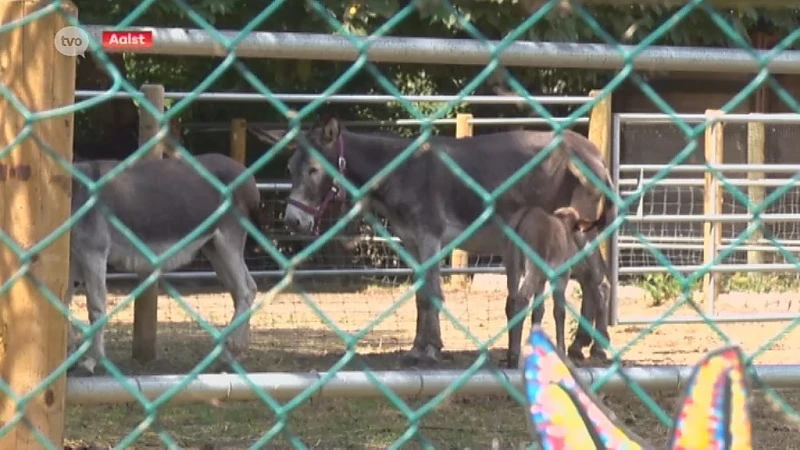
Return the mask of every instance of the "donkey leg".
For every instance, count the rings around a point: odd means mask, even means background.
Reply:
[[[70,308],[74,296],[75,290],[79,284],[83,283],[82,275],[77,272],[76,264],[72,263],[70,269],[70,275],[68,287],[64,301],[65,307]],[[78,330],[73,321],[69,321],[68,328],[67,357],[71,356],[76,350],[78,345],[77,340]],[[73,374],[78,365],[73,365],[68,370],[68,376]]]
[[[524,269],[524,273],[522,281],[519,286],[513,305],[513,309],[510,313],[512,317],[527,307],[531,300],[543,291],[545,279],[537,267],[531,262],[526,259]],[[509,346],[507,352],[507,368],[514,368],[518,367],[521,350],[522,334],[522,321],[509,330]],[[544,313],[544,306],[541,302],[539,305],[534,307],[532,312],[531,319],[532,325],[540,325],[542,321]]]
[[[87,310],[90,324],[93,325],[106,314],[107,302],[106,271],[106,259],[104,254],[97,252],[93,252],[84,256],[80,262],[80,267],[85,285],[87,302]],[[75,374],[93,375],[98,361],[105,358],[104,331],[105,327],[101,327],[93,334],[91,347],[88,353],[76,369]]]
[[[65,293],[64,304],[68,310],[74,297],[75,290],[80,283],[82,283],[82,276],[77,269],[77,265],[73,262],[70,266],[67,292]],[[71,320],[68,325],[68,336],[67,355],[71,355],[75,350],[77,346],[75,341],[76,335],[76,328]]]
[[[566,307],[565,302],[566,302],[565,293],[569,276],[565,276],[558,279],[555,283],[556,285],[553,291],[553,315],[556,327],[556,341],[558,349],[562,352],[562,354],[566,353],[565,336]]]
[[[438,363],[441,359],[441,353],[443,346],[440,327],[439,311],[433,304],[433,298],[437,298],[444,303],[444,298],[441,286],[440,268],[438,263],[432,266],[425,274],[425,285],[422,289],[423,293],[417,296],[418,332],[414,344],[414,350],[422,352],[422,359],[429,363]],[[423,237],[418,245],[419,257],[418,261],[425,262],[441,250],[441,241],[437,238],[429,235]]]
[[[610,344],[610,337],[608,331],[608,300],[611,294],[611,288],[610,283],[607,277],[604,277],[598,287],[598,291],[595,296],[596,300],[594,315],[595,327],[598,333],[606,339]],[[590,351],[590,356],[601,361],[605,361],[608,359],[604,348],[594,339]]]
[[[598,300],[598,292],[596,292],[598,286],[582,274],[579,275],[578,280],[581,287],[582,294],[580,312],[582,318],[590,324],[594,325],[597,312],[595,307]],[[577,360],[584,360],[583,348],[592,343],[592,338],[587,329],[579,322],[574,340],[570,345],[567,353],[570,358]]]
[[[503,258],[503,262],[505,267],[507,280],[507,289],[508,293],[506,301],[505,310],[508,324],[512,319],[525,305],[527,298],[520,298],[519,293],[521,287],[519,259],[508,253]],[[521,348],[521,334],[522,322],[508,329],[508,342],[506,360],[507,367],[511,368],[515,368],[518,362],[519,354],[513,352],[513,348]]]
[[[242,231],[235,234],[220,233],[214,237],[210,246],[203,247],[203,251],[220,277],[222,281],[230,291],[234,302],[234,312],[231,323],[251,309],[256,293],[257,287],[246,265],[244,258],[244,248],[246,237],[246,232]],[[249,318],[229,334],[226,340],[226,350],[231,354],[228,356],[238,356],[249,348],[250,334],[250,320]]]

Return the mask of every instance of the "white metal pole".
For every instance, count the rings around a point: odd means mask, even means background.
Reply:
[[[257,400],[257,395],[239,374],[201,374],[171,398],[173,403],[189,403],[213,400]],[[463,375],[463,371],[454,370],[432,371],[381,371],[372,373],[379,381],[400,397],[432,396],[441,393]],[[138,400],[114,377],[103,377],[68,378],[67,401],[72,404],[92,404],[133,403]],[[279,401],[293,398],[319,380],[326,373],[276,373],[248,373],[251,382]],[[654,366],[624,368],[625,376],[634,380],[647,390],[677,390],[686,385],[693,367]],[[314,395],[315,399],[324,398],[383,397],[384,395],[362,371],[341,371],[336,374]],[[505,378],[518,389],[522,388],[522,370],[492,370],[477,371],[459,390],[460,394],[482,395],[501,394],[506,392],[498,377]],[[186,379],[184,375],[155,375],[151,376],[126,377],[126,381],[132,384],[148,399],[154,400]],[[800,365],[763,365],[756,368],[760,379],[774,388],[800,386]],[[576,370],[579,377],[590,385],[605,375],[609,368],[581,368]],[[622,392],[628,390],[625,379],[616,372],[600,390],[604,392]]]

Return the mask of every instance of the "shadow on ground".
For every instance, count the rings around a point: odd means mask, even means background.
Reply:
[[[252,330],[250,350],[237,361],[249,372],[327,371],[346,354],[345,343],[333,331],[303,328],[278,328],[266,330]],[[139,363],[131,359],[132,326],[128,324],[112,324],[106,331],[107,356],[125,375],[160,374],[181,374],[190,371],[212,351],[215,345],[211,335],[194,323],[160,323],[157,345],[157,359],[146,363]],[[357,353],[343,370],[362,370],[365,364],[373,370],[393,370],[408,369],[401,362],[402,351],[381,351],[381,346],[391,341],[391,348],[397,348],[397,344],[410,348],[410,342],[399,342],[393,333],[375,330],[359,341]],[[478,351],[445,352],[442,363],[436,369],[464,369],[473,365],[479,356]],[[490,351],[489,365],[496,367],[503,364],[505,349],[498,348]],[[213,362],[203,372],[213,373]]]

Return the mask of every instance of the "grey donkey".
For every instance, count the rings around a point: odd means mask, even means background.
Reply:
[[[579,244],[587,244],[587,236],[575,230],[586,227],[577,211],[571,207],[558,208],[552,215],[538,206],[519,211],[512,217],[509,225],[541,259],[553,269],[558,268],[580,251]],[[553,315],[556,327],[556,345],[562,353],[567,353],[565,346],[565,330],[566,308],[560,299],[565,300],[565,290],[570,277],[575,276],[581,284],[583,292],[581,315],[590,322],[605,339],[609,339],[607,328],[607,301],[610,291],[606,268],[601,255],[596,251],[589,254],[555,281],[553,288]],[[506,314],[509,321],[528,305],[530,299],[542,293],[547,279],[546,274],[509,239],[506,244],[504,259],[507,268],[521,270],[524,275],[519,286],[512,286],[512,278],[509,277],[509,294],[506,305]],[[521,350],[522,322],[509,329],[508,339],[507,366],[513,368],[517,366]],[[582,348],[593,340],[584,327],[579,327],[576,337],[569,349],[569,357],[582,359]],[[541,324],[544,313],[544,304],[540,303],[532,310],[531,322],[535,325]],[[605,360],[605,351],[595,342],[591,350],[591,355]]]
[[[427,261],[455,239],[486,210],[483,199],[444,163],[443,156],[447,155],[484,189],[493,190],[501,185],[523,165],[545,148],[556,136],[552,132],[513,131],[466,138],[433,137],[412,156],[370,189],[362,205],[363,210],[371,210],[387,218],[392,230],[417,261]],[[288,163],[292,184],[284,219],[288,227],[297,233],[310,234],[318,232],[319,219],[327,206],[343,192],[306,148],[310,143],[352,183],[358,187],[363,186],[413,142],[413,138],[351,132],[344,129],[336,119],[331,117],[316,124],[297,137],[300,143]],[[599,150],[585,137],[571,131],[564,131],[561,142],[553,152],[496,200],[493,213],[506,221],[520,210],[537,206],[550,213],[561,207],[572,206],[587,227],[601,230],[615,219],[615,206],[572,160],[577,157],[604,184],[611,186],[610,176]],[[416,295],[417,319],[414,343],[406,359],[414,363],[422,361],[435,363],[440,360],[442,347],[439,312],[431,300],[435,298],[443,300],[439,265],[432,265],[425,274],[426,284]],[[494,253],[498,228],[491,220],[458,247],[471,253]]]
[[[93,324],[106,314],[107,302],[106,273],[108,264],[116,269],[135,273],[143,280],[155,269],[139,250],[111,224],[102,209],[112,213],[158,256],[192,232],[224,202],[221,193],[187,162],[181,159],[145,160],[125,169],[99,190],[98,203],[72,227],[70,250],[70,288],[67,299],[70,304],[76,285],[82,284],[86,291],[89,322]],[[233,320],[250,310],[256,294],[257,287],[245,263],[244,254],[246,232],[233,212],[235,208],[242,216],[256,220],[261,196],[252,175],[235,190],[231,207],[217,220],[160,267],[161,272],[173,271],[191,262],[200,251],[208,259],[223,285],[232,294],[234,306]],[[209,153],[197,156],[198,161],[223,184],[230,184],[247,168],[223,154]],[[94,333],[90,350],[72,370],[72,374],[92,375],[99,360],[105,356],[103,328]],[[249,324],[248,320],[227,337],[224,358],[233,358],[249,348]],[[116,160],[94,160],[74,163],[74,167],[95,182],[118,164]],[[72,208],[73,214],[90,199],[90,191],[79,180],[72,179]],[[70,326],[70,354],[76,349],[75,330]]]

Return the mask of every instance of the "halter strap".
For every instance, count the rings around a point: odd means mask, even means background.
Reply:
[[[314,237],[319,236],[320,232],[320,221],[321,217],[327,209],[330,204],[333,200],[343,200],[347,192],[339,186],[336,179],[332,179],[331,188],[321,203],[318,207],[314,207],[293,199],[289,198],[287,202],[309,214],[314,216],[314,224],[312,230]],[[346,160],[344,154],[344,144],[341,132],[338,139],[338,156],[337,160],[338,170],[342,176],[346,176]]]

